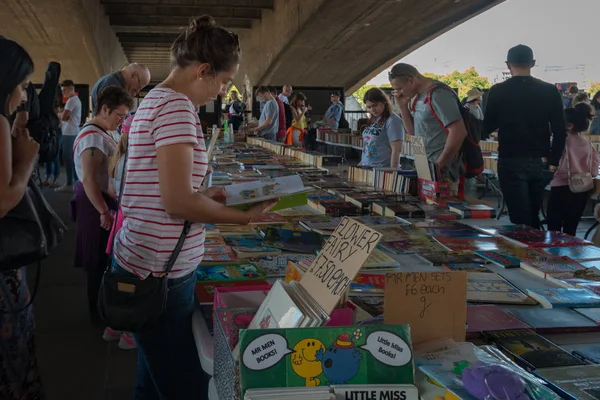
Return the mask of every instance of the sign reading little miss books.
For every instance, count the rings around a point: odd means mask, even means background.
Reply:
[[[374,251],[382,236],[379,232],[348,217],[344,217],[333,233],[327,241],[299,283],[329,315],[346,292],[350,284],[370,254]]]
[[[295,387],[358,384],[413,384],[413,358],[410,335],[409,325],[342,327],[332,327],[301,329],[242,330],[240,336],[242,353],[240,369],[242,397],[247,389],[260,388]]]

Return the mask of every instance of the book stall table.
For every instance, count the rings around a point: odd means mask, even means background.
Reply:
[[[283,165],[286,173],[299,174],[306,185],[314,185],[318,190],[308,193],[306,205],[276,211],[255,225],[241,229],[225,226],[207,227],[206,260],[198,267],[197,282],[201,286],[220,273],[237,284],[232,288],[215,287],[211,319],[199,307],[193,315],[193,329],[203,370],[212,377],[209,384],[209,399],[238,400],[247,389],[252,399],[271,393],[283,400],[290,389],[314,386],[302,395],[313,400],[326,397],[328,390],[384,390],[383,368],[397,374],[394,383],[412,385],[393,389],[410,395],[416,383],[424,400],[451,393],[423,380],[423,372],[465,400],[483,399],[472,394],[482,388],[465,378],[474,374],[501,373],[520,390],[533,400],[590,399],[566,384],[556,371],[571,367],[590,385],[596,385],[586,374],[598,372],[600,391],[600,369],[582,360],[600,362],[600,334],[600,298],[592,293],[600,287],[600,250],[581,239],[519,227],[486,215],[486,208],[448,200],[446,206],[425,203],[408,194],[396,194],[393,200],[373,200],[372,207],[326,216],[332,204],[376,196],[374,189],[336,181],[315,152],[305,152],[251,137],[252,145],[230,152],[230,158],[242,152],[244,171],[230,170],[228,179],[216,173],[213,182],[229,184],[277,171],[270,163]],[[379,235],[365,253],[352,253],[330,269],[343,271],[349,290],[324,290],[319,260],[328,259],[340,243],[349,227]],[[291,246],[281,235],[287,232],[305,238],[317,233],[327,240],[318,253],[314,249],[295,259]],[[337,359],[324,357],[328,351],[351,355],[340,364],[358,366],[356,370],[329,370]],[[233,252],[228,264],[208,261],[212,245],[222,254]],[[434,358],[454,365],[450,372],[428,362]],[[415,375],[409,377],[403,357],[410,353]],[[233,298],[256,303],[251,307],[227,302]],[[354,317],[332,321],[349,309]],[[463,377],[460,385],[446,379],[450,375]],[[518,338],[522,347],[511,344],[510,335]],[[304,366],[299,354],[315,363]],[[269,156],[257,146],[270,149],[275,155]],[[305,346],[316,344],[314,355]],[[401,333],[409,323],[411,334]],[[382,210],[380,215],[370,215],[374,209]],[[304,166],[290,157],[305,161]]]

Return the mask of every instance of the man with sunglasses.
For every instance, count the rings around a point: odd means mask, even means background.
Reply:
[[[144,65],[136,63],[133,63],[126,66],[122,70],[107,75],[100,78],[94,86],[91,93],[92,101],[92,114],[96,108],[96,104],[99,93],[107,87],[110,86],[116,86],[125,89],[134,98],[140,91],[150,83],[151,77],[149,69]]]
[[[459,106],[458,97],[452,89],[443,83],[424,76],[412,65],[401,63],[394,65],[388,76],[405,126],[406,134],[423,137],[426,151],[429,161],[435,164],[441,174],[443,180],[450,183],[450,190],[452,195],[459,195],[459,182],[464,172],[464,166],[461,158],[458,154],[467,133]]]

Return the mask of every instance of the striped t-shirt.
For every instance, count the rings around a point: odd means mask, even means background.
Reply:
[[[121,205],[124,216],[123,226],[117,236],[114,254],[119,265],[128,271],[145,278],[152,272],[162,272],[177,243],[183,228],[184,220],[166,214],[160,192],[158,178],[157,147],[186,143],[194,144],[194,161],[192,183],[195,190],[199,189],[207,170],[207,155],[199,118],[191,101],[184,95],[167,88],[157,88],[150,91],[138,108],[130,130],[125,182]],[[194,270],[203,258],[205,234],[203,224],[194,222],[169,277],[173,279],[185,276]]]

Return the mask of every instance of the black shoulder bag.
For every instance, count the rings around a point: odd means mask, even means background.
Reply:
[[[29,302],[22,308],[14,312],[25,310],[33,301],[37,292],[41,270],[41,261],[47,257],[60,243],[67,228],[63,222],[48,203],[33,179],[30,179],[22,200],[0,220],[0,272],[14,270],[37,262],[37,274],[34,289]]]
[[[166,264],[164,273],[159,277],[150,274],[146,279],[142,279],[132,274],[123,275],[113,271],[110,264],[114,254],[115,234],[113,234],[113,242],[109,259],[109,265],[104,273],[99,293],[98,306],[100,316],[109,327],[116,330],[130,332],[140,332],[154,327],[158,322],[165,309],[168,291],[168,274],[174,266],[191,226],[191,222],[185,221],[183,229],[174,250]],[[118,201],[120,209],[124,187],[127,158],[126,152]],[[116,221],[113,225],[113,233],[116,228]]]

